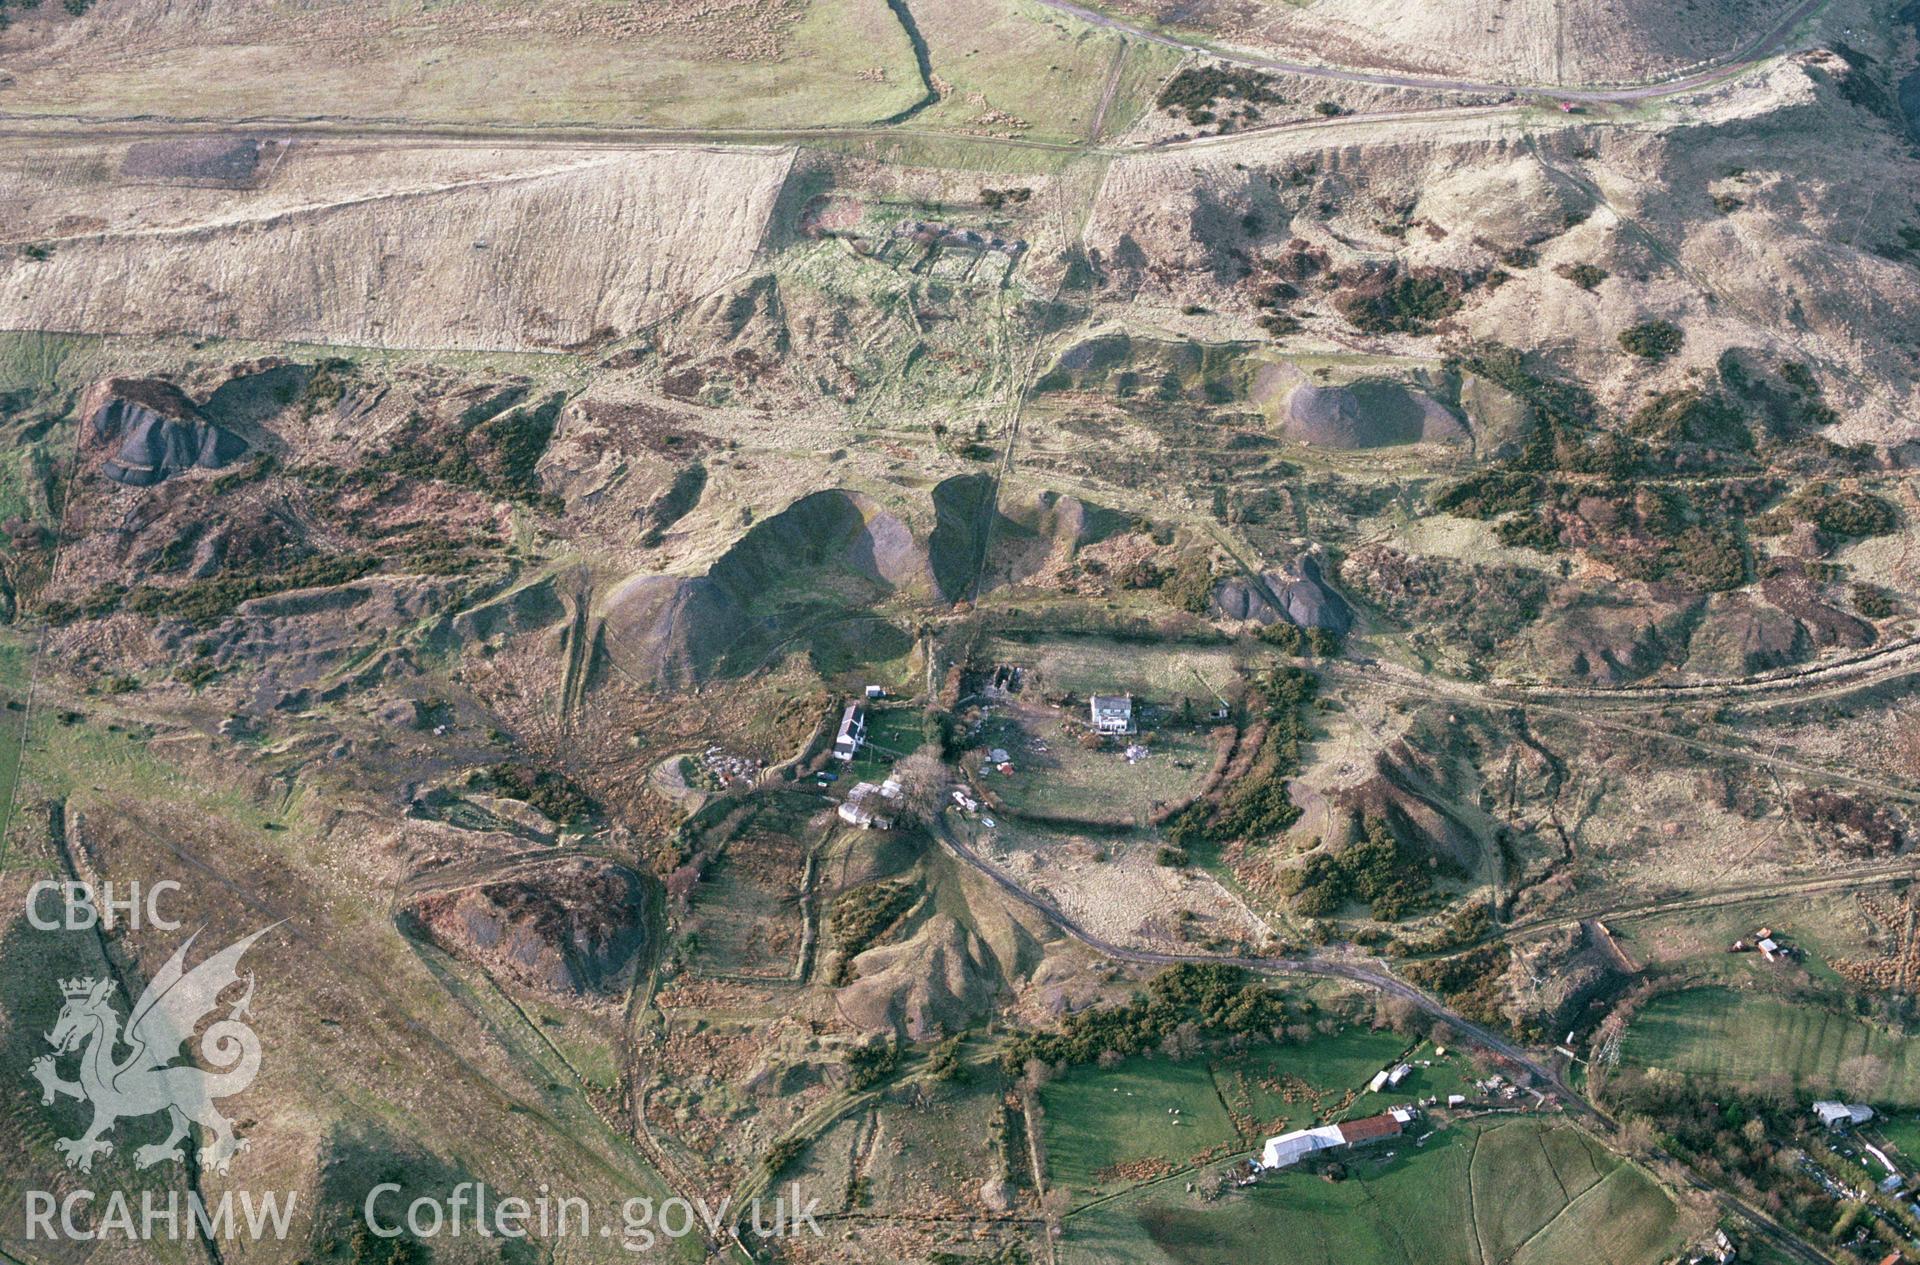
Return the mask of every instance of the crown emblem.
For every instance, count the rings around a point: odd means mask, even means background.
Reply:
[[[65,997],[71,1000],[79,1000],[84,999],[90,995],[97,982],[93,977],[79,977],[71,979],[62,980],[60,985]]]

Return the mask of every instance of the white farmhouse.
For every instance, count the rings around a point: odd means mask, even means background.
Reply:
[[[1136,732],[1133,711],[1133,699],[1131,695],[1102,695],[1096,694],[1090,697],[1090,721],[1096,733],[1124,735]]]
[[[844,711],[833,747],[834,756],[843,761],[852,761],[866,741],[866,712],[858,703],[849,703]]]

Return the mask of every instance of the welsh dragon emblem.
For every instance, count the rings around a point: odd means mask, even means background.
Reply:
[[[183,1143],[195,1123],[213,1139],[203,1152],[205,1164],[224,1175],[234,1155],[248,1146],[215,1103],[244,1090],[254,1081],[261,1063],[261,1043],[246,1019],[254,984],[252,973],[242,977],[236,968],[243,954],[270,926],[186,970],[185,958],[198,933],[186,940],[154,977],[135,1004],[123,1030],[112,1000],[115,981],[84,978],[62,981],[65,1003],[47,1039],[56,1052],[36,1059],[30,1070],[41,1086],[43,1105],[62,1095],[92,1103],[95,1115],[83,1135],[54,1142],[69,1167],[89,1172],[95,1156],[113,1151],[108,1135],[118,1121],[166,1112],[171,1130],[163,1141],[137,1148],[134,1162],[141,1168],[184,1157]],[[200,1035],[199,1054],[211,1069],[174,1063],[201,1022],[219,1008],[219,998],[230,986],[244,982],[244,993]],[[56,1059],[79,1051],[78,1080],[61,1080]]]

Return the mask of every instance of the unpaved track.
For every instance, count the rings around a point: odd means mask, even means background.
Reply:
[[[531,125],[508,122],[442,123],[402,118],[360,118],[348,116],[305,116],[181,117],[49,115],[0,112],[0,138],[43,140],[64,136],[80,139],[162,139],[184,135],[269,134],[290,139],[317,138],[407,144],[585,148],[603,147],[619,149],[749,145],[780,146],[811,141],[870,140],[894,136],[967,145],[1081,153],[1086,142],[980,136],[922,128],[895,127],[882,123],[850,127],[792,128],[662,128],[639,125]]]
[[[1330,678],[1372,688],[1383,688],[1490,709],[1516,709],[1563,718],[1590,727],[1627,733],[1724,758],[1791,772],[1806,779],[1847,785],[1905,803],[1920,804],[1920,789],[1861,774],[1804,763],[1775,753],[1629,721],[1601,708],[1576,705],[1592,701],[1581,696],[1564,700],[1552,691],[1500,690],[1445,678],[1419,676],[1408,670],[1381,663],[1356,664],[1336,660],[1318,666]],[[1711,693],[1680,698],[1660,696],[1637,701],[1637,710],[1645,711],[1680,701],[1710,701],[1727,695]],[[1853,681],[1846,688],[1859,688],[1863,682]]]
[[[1154,31],[1065,0],[1035,0],[1039,4],[1086,23],[1131,37],[1212,59],[1269,71],[1363,85],[1455,92],[1534,94],[1585,103],[1633,103],[1692,90],[1712,84],[1788,48],[1795,28],[1826,5],[1827,0],[1802,0],[1749,45],[1707,68],[1668,79],[1609,87],[1563,87],[1550,84],[1452,79],[1298,62],[1216,47]]]
[[[1019,903],[1031,909],[1061,931],[1110,959],[1149,965],[1212,964],[1236,966],[1262,975],[1309,975],[1345,980],[1406,1000],[1431,1017],[1446,1022],[1475,1041],[1525,1069],[1561,1095],[1572,1110],[1586,1114],[1599,1114],[1564,1083],[1559,1074],[1511,1041],[1466,1018],[1379,967],[1322,957],[1290,958],[1254,957],[1233,955],[1171,953],[1131,948],[1113,943],[1089,931],[1061,909],[1033,893],[985,859],[941,819],[934,824],[933,834],[951,854],[983,875]]]
[[[1571,687],[1515,682],[1493,682],[1493,690],[1513,690],[1523,698],[1640,706],[1723,701],[1781,696],[1792,703],[1829,696],[1920,674],[1920,638],[1905,638],[1845,659],[1809,664],[1743,678],[1659,686]]]
[[[1782,880],[1720,888],[1707,895],[1679,896],[1595,909],[1580,914],[1559,914],[1518,921],[1504,926],[1499,937],[1507,940],[1575,926],[1592,919],[1611,920],[1633,919],[1669,913],[1714,909],[1788,896],[1853,891],[1920,881],[1920,867],[1909,857],[1894,862],[1841,874]]]
[[[1015,137],[985,137],[941,130],[898,126],[911,113],[865,125],[813,128],[691,128],[491,122],[435,123],[401,117],[365,117],[320,115],[212,117],[49,115],[0,112],[0,137],[43,139],[63,134],[96,139],[166,137],[189,133],[270,132],[279,135],[415,142],[588,146],[780,145],[821,141],[872,140],[885,135],[961,144],[1073,153],[1101,151],[1099,139],[1124,57],[1116,57],[1094,127],[1085,139],[1054,141]],[[1507,95],[1592,104],[1632,104],[1682,94],[1721,82],[1791,48],[1794,31],[1829,0],[1802,0],[1748,47],[1708,68],[1669,79],[1612,87],[1559,87],[1552,85],[1442,78],[1295,62],[1213,47],[1152,31],[1064,0],[1037,0],[1041,5],[1094,26],[1203,57],[1276,72],[1356,84],[1454,93]],[[1269,132],[1409,121],[1424,118],[1515,113],[1524,106],[1474,104],[1299,120],[1216,136],[1152,143],[1154,149],[1227,144]]]
[[[1523,1067],[1558,1094],[1569,1111],[1586,1119],[1598,1132],[1615,1133],[1618,1123],[1568,1087],[1559,1075],[1512,1042],[1466,1018],[1379,967],[1322,958],[1258,958],[1227,955],[1175,954],[1125,948],[1092,934],[1053,904],[1035,896],[983,858],[941,818],[936,820],[931,832],[952,855],[981,873],[1014,900],[1035,911],[1057,929],[1109,958],[1148,965],[1217,964],[1236,966],[1258,974],[1282,977],[1308,975],[1345,980],[1407,1001],[1432,1018],[1446,1022],[1469,1039]],[[1808,1265],[1829,1265],[1829,1258],[1749,1204],[1714,1186],[1687,1168],[1687,1183],[1710,1196],[1785,1254]]]

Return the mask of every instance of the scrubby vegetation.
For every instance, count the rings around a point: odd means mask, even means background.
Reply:
[[[1891,534],[1900,528],[1899,513],[1892,504],[1876,494],[1860,490],[1838,489],[1825,482],[1816,482],[1802,489],[1765,514],[1752,519],[1751,528],[1756,535],[1775,536],[1786,534],[1801,524],[1809,525],[1826,540],[1872,537]]]
[[[309,417],[323,409],[333,407],[343,398],[357,369],[352,361],[337,357],[324,357],[314,364],[295,401],[300,411]]]
[[[429,478],[537,505],[553,513],[563,508],[559,498],[542,493],[535,468],[550,441],[566,397],[556,392],[534,408],[513,408],[464,430],[435,427],[419,414],[413,415],[389,444],[365,464],[367,470],[389,472],[408,477]]]
[[[1594,422],[1597,409],[1591,393],[1577,383],[1547,377],[1528,367],[1524,353],[1497,343],[1478,344],[1457,360],[1457,367],[1484,378],[1514,395],[1526,406],[1530,427],[1521,453],[1512,465],[1522,470],[1541,470],[1586,464],[1585,433]]]
[[[1621,332],[1618,340],[1621,347],[1631,354],[1646,359],[1658,361],[1667,359],[1679,351],[1684,342],[1684,334],[1678,326],[1667,320],[1657,320],[1637,324]]]
[[[940,1041],[930,1052],[927,1065],[928,1075],[936,1081],[949,1082],[960,1082],[968,1079],[968,1066],[960,1060],[960,1053],[964,1038],[960,1033]]]
[[[183,619],[197,623],[209,622],[232,613],[242,602],[280,592],[344,584],[376,570],[381,560],[372,554],[345,554],[311,557],[277,572],[215,577],[171,589],[143,585],[129,594],[125,606],[136,613]]]
[[[1341,653],[1343,638],[1331,629],[1318,627],[1305,628],[1291,624],[1277,622],[1262,626],[1255,632],[1259,640],[1285,654],[1301,656],[1310,654],[1325,658],[1335,657]]]
[[[351,1265],[424,1265],[430,1258],[426,1248],[417,1240],[405,1234],[394,1237],[375,1235],[362,1214],[356,1209],[352,1214],[352,1229],[348,1246]]]
[[[886,1039],[855,1047],[848,1051],[845,1062],[849,1089],[856,1092],[869,1088],[883,1081],[899,1067],[903,1051],[896,1041]]]
[[[1585,290],[1593,290],[1611,275],[1600,267],[1586,263],[1568,265],[1561,265],[1555,268],[1556,274]]]
[[[1250,773],[1226,791],[1219,805],[1201,799],[1168,819],[1163,828],[1177,846],[1242,839],[1266,839],[1286,832],[1299,818],[1299,808],[1291,802],[1287,781],[1300,769],[1303,745],[1311,738],[1306,712],[1317,690],[1318,680],[1310,671],[1281,664],[1256,681],[1256,691],[1264,706],[1265,736]]]
[[[120,608],[158,618],[178,619],[197,624],[211,623],[232,614],[243,602],[283,592],[348,583],[377,569],[382,560],[371,553],[315,555],[275,570],[222,575],[171,587],[144,584],[131,589],[119,584],[105,585],[80,599],[53,599],[42,607],[43,617],[56,624],[103,617]]]
[[[1425,907],[1431,900],[1433,875],[1441,868],[1433,857],[1423,857],[1404,847],[1384,818],[1366,819],[1360,838],[1338,852],[1316,852],[1301,866],[1283,872],[1283,892],[1291,896],[1298,911],[1312,917],[1330,916],[1351,900],[1366,902],[1374,919],[1393,922]]]
[[[1834,411],[1824,400],[1822,388],[1807,367],[1794,361],[1779,365],[1778,384],[1748,365],[1743,354],[1730,349],[1722,354],[1717,363],[1718,376],[1727,391],[1752,408],[1765,422],[1768,433],[1778,439],[1790,438],[1831,424],[1838,419]]]
[[[1119,1006],[1085,1011],[1069,1017],[1057,1030],[1025,1034],[1009,1042],[1002,1059],[1009,1071],[1019,1071],[1032,1059],[1049,1065],[1090,1063],[1104,1055],[1130,1055],[1153,1049],[1178,1028],[1190,1024],[1196,1033],[1219,1036],[1267,1034],[1286,1023],[1289,1011],[1281,994],[1235,967],[1212,964],[1180,964],[1151,979],[1145,991]]]
[[[1532,549],[1542,552],[1555,552],[1561,548],[1560,532],[1552,522],[1536,514],[1520,513],[1502,520],[1496,526],[1496,532],[1501,542],[1511,547]]]
[[[1857,582],[1852,585],[1850,596],[1855,610],[1868,619],[1885,619],[1899,614],[1899,606],[1892,593],[1882,586],[1863,582]]]
[[[281,463],[271,454],[260,454],[246,464],[224,472],[211,481],[210,487],[215,495],[225,495],[240,487],[258,482],[279,471]]]
[[[1402,970],[1410,982],[1440,994],[1459,1012],[1474,1021],[1491,1025],[1508,1026],[1508,1018],[1504,1010],[1505,994],[1503,978],[1511,960],[1511,950],[1504,945],[1495,944],[1451,957],[1408,963]]]
[[[1502,542],[1547,551],[1575,547],[1634,579],[1676,581],[1698,592],[1739,588],[1753,575],[1745,535],[1782,534],[1807,521],[1828,539],[1881,534],[1898,529],[1899,515],[1890,503],[1870,493],[1817,482],[1776,506],[1792,472],[1865,469],[1869,463],[1857,453],[1804,435],[1807,429],[1832,420],[1813,377],[1801,365],[1783,365],[1778,382],[1750,370],[1732,353],[1720,359],[1720,389],[1701,383],[1658,393],[1641,405],[1619,430],[1605,427],[1586,388],[1533,371],[1515,350],[1495,345],[1474,347],[1455,364],[1499,385],[1526,404],[1525,431],[1519,449],[1502,463],[1444,485],[1431,495],[1437,509],[1460,516],[1494,521]],[[1719,476],[1647,481],[1656,475]]]
[[[1531,510],[1543,492],[1544,484],[1537,476],[1522,470],[1492,468],[1474,473],[1443,489],[1433,497],[1436,509],[1462,517],[1493,520],[1503,515]]]
[[[1795,495],[1782,509],[1794,520],[1808,522],[1827,536],[1843,538],[1862,538],[1892,534],[1899,527],[1899,516],[1893,505],[1876,494],[1856,490],[1836,490],[1825,484],[1814,484]]]
[[[837,955],[832,981],[836,987],[852,982],[852,960],[916,901],[918,893],[912,884],[899,881],[882,881],[855,888],[841,894],[835,901],[827,918],[827,930]]]
[[[1194,614],[1205,614],[1210,608],[1216,581],[1212,556],[1204,551],[1194,551],[1182,557],[1170,573],[1160,573],[1148,563],[1145,571],[1122,579],[1125,587],[1158,587],[1164,596],[1175,608]]]
[[[1883,1218],[1865,1217],[1865,1203],[1837,1198],[1833,1186],[1818,1177],[1822,1171],[1868,1185],[1858,1165],[1835,1154],[1801,1101],[1787,1093],[1736,1093],[1719,1083],[1707,1083],[1664,1072],[1628,1070],[1609,1077],[1604,1088],[1608,1106],[1634,1130],[1684,1159],[1711,1181],[1728,1186],[1775,1217],[1788,1221],[1819,1244],[1849,1260],[1877,1260],[1900,1246],[1901,1233]]]
[[[1335,300],[1335,305],[1352,326],[1366,333],[1426,333],[1434,323],[1460,309],[1464,294],[1472,288],[1475,280],[1467,274],[1435,269],[1418,269],[1402,273],[1380,273],[1350,281]]]
[[[1635,412],[1630,421],[1630,432],[1636,436],[1663,445],[1689,443],[1722,449],[1751,450],[1754,444],[1753,436],[1742,411],[1718,392],[1708,392],[1695,387],[1661,392]]]
[[[785,1137],[777,1140],[769,1145],[762,1158],[763,1169],[771,1177],[777,1177],[805,1152],[807,1145],[805,1138],[795,1137]]]
[[[564,774],[552,769],[531,767],[523,764],[499,763],[475,774],[469,783],[474,787],[529,804],[551,820],[564,825],[586,821],[600,815],[599,805],[586,791]]]
[[[1161,91],[1158,101],[1159,108],[1183,116],[1191,124],[1210,124],[1225,115],[1248,119],[1258,118],[1260,105],[1283,104],[1286,99],[1273,89],[1273,77],[1255,70],[1210,65],[1183,69],[1171,79]],[[1239,103],[1237,110],[1221,105],[1222,101]]]
[[[1468,563],[1442,558],[1412,556],[1386,545],[1374,545],[1351,555],[1342,571],[1342,579],[1391,618],[1417,630],[1417,636],[1440,638],[1447,644],[1489,653],[1516,636],[1539,615],[1549,593],[1546,578],[1538,569],[1522,566]]]
[[[649,547],[656,547],[664,541],[664,533],[697,505],[707,485],[708,475],[706,466],[698,461],[677,470],[668,488],[657,497],[646,511],[647,529],[641,542]]]

